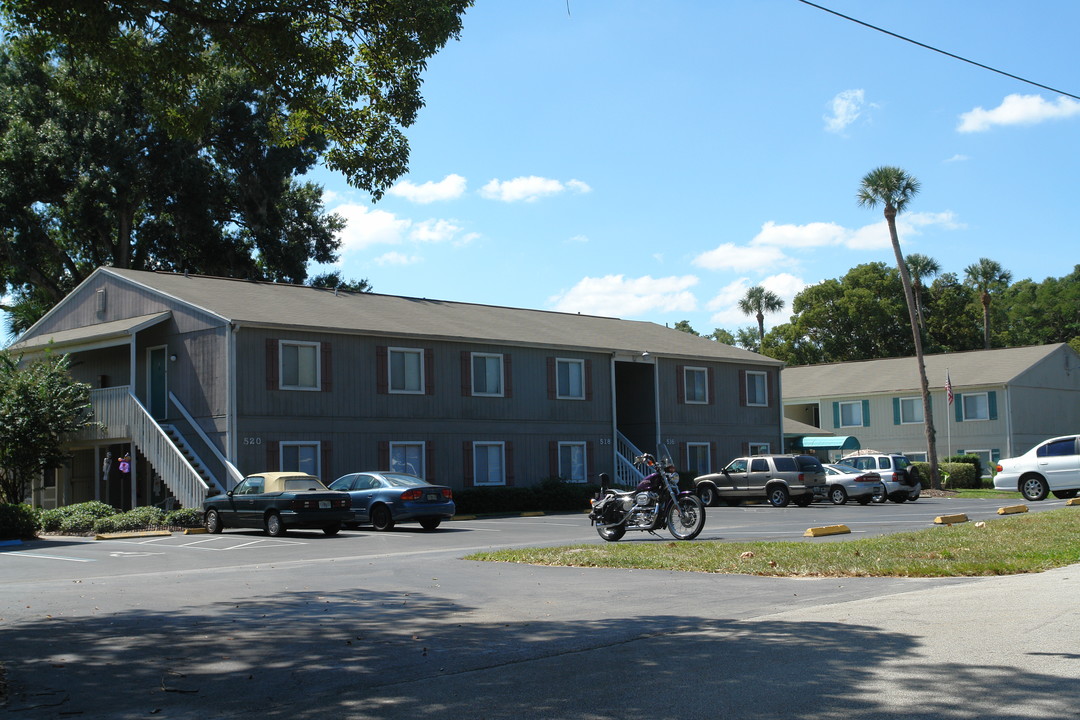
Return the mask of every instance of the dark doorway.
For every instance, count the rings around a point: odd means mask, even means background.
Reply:
[[[657,423],[655,379],[655,365],[646,363],[615,362],[616,420],[617,430],[642,451],[655,452],[658,433]]]

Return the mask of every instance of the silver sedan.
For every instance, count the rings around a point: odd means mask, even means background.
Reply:
[[[827,496],[834,504],[841,505],[851,499],[862,505],[868,504],[878,496],[883,497],[885,489],[879,474],[874,471],[860,470],[851,466],[840,464],[825,464],[827,488]]]

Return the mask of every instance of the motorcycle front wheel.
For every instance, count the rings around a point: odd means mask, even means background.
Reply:
[[[609,542],[614,542],[619,540],[625,535],[626,529],[623,525],[607,528],[597,524],[597,532],[601,538]]]
[[[668,510],[667,524],[669,532],[678,540],[691,540],[698,536],[704,527],[705,519],[705,509],[700,499],[694,495],[685,495],[678,498],[677,504],[673,504]]]

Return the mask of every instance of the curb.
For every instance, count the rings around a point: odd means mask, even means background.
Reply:
[[[833,525],[829,526],[807,528],[804,537],[817,537],[829,535],[844,534],[851,534],[850,528],[845,525]]]
[[[199,534],[206,534],[209,532],[204,528],[185,528],[183,532],[184,535]]]
[[[144,537],[165,536],[172,536],[172,531],[142,531],[98,534],[94,536],[94,540],[103,540],[120,539]]]

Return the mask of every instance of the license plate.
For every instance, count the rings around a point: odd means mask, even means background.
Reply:
[[[432,502],[437,501],[439,497],[438,494],[434,493],[430,493],[426,494],[425,499]]]
[[[327,500],[319,500],[319,509],[331,509],[331,501]]]

